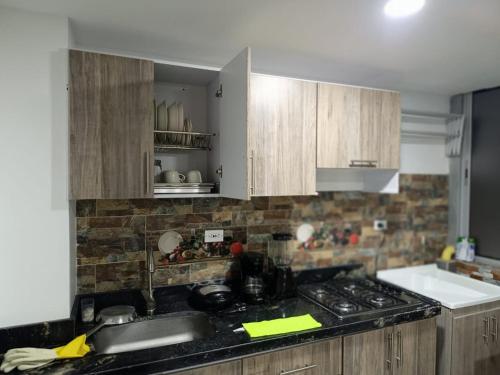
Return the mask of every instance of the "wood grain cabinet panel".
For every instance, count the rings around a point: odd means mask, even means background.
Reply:
[[[487,374],[500,374],[500,344],[499,337],[500,313],[500,309],[496,309],[488,312],[489,326],[489,336],[488,340],[489,348],[489,357],[487,363]]]
[[[179,372],[174,375],[241,375],[242,369],[242,365],[240,360],[216,365],[214,365],[200,368],[186,371]]]
[[[243,375],[277,375],[281,374],[318,375],[342,375],[342,338],[331,340],[274,352],[271,353],[243,359]]]
[[[251,74],[250,93],[249,126],[248,130],[249,146],[249,170],[250,194],[254,196],[306,195],[313,195],[316,191],[316,98],[317,84],[313,82],[255,74]]]
[[[356,87],[347,86],[332,84],[318,83],[317,138],[317,166],[320,168],[348,168],[352,160],[357,160],[361,158],[361,153],[359,140],[360,134],[360,121],[361,89]]]
[[[387,329],[380,329],[344,337],[343,348],[343,375],[378,375],[391,374],[391,364],[390,364],[392,349],[394,345],[393,336],[391,336],[392,328]]]
[[[462,375],[492,375],[500,373],[500,346],[498,342],[497,334],[498,328],[497,321],[500,316],[500,309],[497,309],[488,311],[475,313],[458,317],[453,319],[451,356],[451,374]]]
[[[70,190],[72,199],[95,198],[99,199],[152,197],[153,139],[153,85],[154,75],[153,62],[149,61],[88,52],[71,50],[69,55],[70,77],[69,91],[70,151]]]
[[[430,375],[435,374],[436,368],[436,337],[437,331],[435,318],[423,320],[399,325],[394,327],[394,338],[395,342],[394,351],[394,374],[401,375]]]
[[[318,88],[318,121],[317,164],[318,168],[363,168],[370,164],[370,168],[391,169],[399,169],[400,163],[400,95],[396,92],[362,88],[335,84],[319,83]]]
[[[398,325],[368,332],[344,337],[343,356],[344,375],[434,375],[436,370],[436,340],[437,332],[435,319],[427,319],[420,321]]]
[[[370,89],[361,89],[360,140],[361,160],[373,160],[377,162],[377,168],[384,169],[399,169],[400,165],[400,128],[401,124],[400,94],[396,92]]]
[[[489,356],[486,343],[487,333],[487,315],[484,313],[480,313],[457,318],[453,321],[452,346],[454,355],[451,365],[451,373],[455,375],[486,375],[486,360]]]

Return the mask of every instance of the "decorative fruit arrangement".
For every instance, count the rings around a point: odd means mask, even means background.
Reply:
[[[179,263],[200,259],[216,257],[224,257],[230,254],[231,238],[225,238],[223,242],[206,243],[200,238],[192,236],[190,240],[186,240],[182,242],[170,253],[163,255],[160,259],[160,264],[166,265],[172,263]]]
[[[315,229],[309,238],[305,241],[300,243],[298,249],[303,250],[315,250],[323,248],[328,242],[334,245],[346,246],[350,244],[355,245],[359,243],[359,235],[353,232],[349,225],[342,229],[339,229],[335,227],[331,227],[327,224],[322,224],[319,229]]]

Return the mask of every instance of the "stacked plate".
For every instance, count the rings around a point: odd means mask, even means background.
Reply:
[[[164,131],[185,132],[189,133],[193,132],[193,126],[192,121],[188,118],[184,118],[184,107],[182,103],[176,102],[167,107],[166,102],[164,101],[156,107],[155,126],[155,130]],[[166,133],[157,133],[155,136],[155,142],[160,145],[176,145],[183,146],[208,147],[209,143],[209,138],[205,135],[184,134]]]
[[[166,103],[164,100],[157,108],[157,117],[156,115],[157,120],[155,124],[155,129],[157,130],[164,131],[168,130],[168,125],[167,108]],[[156,134],[155,141],[159,143],[167,143],[167,134]]]
[[[168,107],[168,130],[173,131],[184,131],[184,108],[182,103],[174,103]],[[181,144],[184,136],[181,134],[169,134],[168,138],[168,142],[175,144]]]

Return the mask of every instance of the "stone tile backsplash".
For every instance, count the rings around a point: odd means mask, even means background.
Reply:
[[[294,260],[294,268],[312,268],[352,262],[362,262],[369,274],[377,269],[419,264],[433,261],[446,244],[448,213],[448,176],[424,175],[400,175],[400,193],[395,195],[351,192],[321,193],[317,196],[271,197],[260,197],[245,201],[222,198],[105,200],[82,200],[77,202],[77,260],[78,294],[144,287],[145,283],[145,250],[148,245],[154,247],[156,260],[161,260],[157,245],[159,237],[168,230],[176,230],[186,239],[202,236],[205,229],[223,229],[233,240],[243,242],[245,250],[265,251],[272,233],[279,231],[293,231],[304,222],[310,223],[319,231],[323,228],[347,229],[359,235],[359,243],[343,245],[327,241],[318,249],[297,250]],[[193,259],[188,262],[168,264],[155,272],[155,285],[179,284],[223,277],[232,266],[229,258],[211,258]],[[387,219],[388,229],[385,234],[373,230],[374,219]]]

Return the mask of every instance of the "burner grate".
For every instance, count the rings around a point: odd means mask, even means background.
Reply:
[[[420,302],[418,300],[407,295],[403,295],[397,290],[367,279],[335,279],[330,281],[319,284],[310,284],[299,287],[301,294],[312,300],[337,315],[340,319],[367,315],[380,314],[390,311],[405,308]]]

